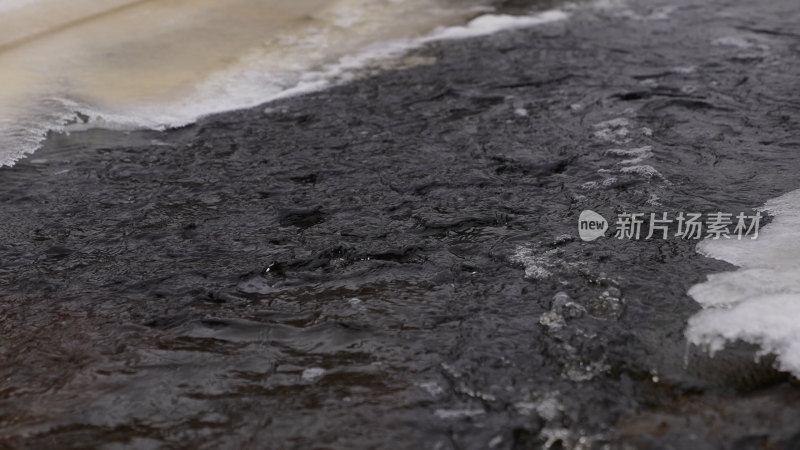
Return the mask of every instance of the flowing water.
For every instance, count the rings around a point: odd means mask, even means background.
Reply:
[[[231,2],[52,2],[46,0],[2,3],[2,161],[7,164],[38,146],[48,128],[71,131],[51,134],[33,156],[0,169],[0,447],[61,448],[616,448],[614,438],[637,448],[698,448],[697,439],[728,448],[796,448],[800,394],[767,359],[754,364],[752,344],[774,355],[779,369],[797,374],[797,259],[798,187],[798,19],[794,1],[752,2],[669,0],[606,1],[515,18],[487,11],[485,4],[436,1]],[[575,220],[588,208],[610,219],[618,212],[746,212],[766,202],[767,223],[757,241],[701,242],[678,239],[580,241]],[[545,23],[540,27],[473,40],[438,41]],[[206,114],[269,101],[268,105],[197,119]],[[365,70],[378,59],[404,70]],[[714,358],[686,341],[720,350]],[[407,60],[391,58],[420,46]]]

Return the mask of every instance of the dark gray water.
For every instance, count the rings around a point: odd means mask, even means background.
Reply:
[[[602,212],[746,211],[798,186],[800,37],[798,8],[788,0],[761,3],[713,0],[705,3],[640,1],[623,8],[577,9],[566,22],[474,40],[433,44],[418,53],[438,59],[435,64],[379,74],[374,78],[256,109],[215,116],[188,127],[163,133],[94,131],[50,137],[41,151],[14,167],[0,169],[0,328],[0,446],[36,448],[602,448],[797,448],[800,390],[765,359],[754,363],[753,349],[740,345],[712,359],[685,344],[685,320],[700,308],[686,294],[687,288],[729,265],[696,255],[694,241],[664,240],[631,242],[605,238],[588,244],[577,239],[576,218],[584,208]],[[653,146],[647,169],[625,172],[608,148]]]

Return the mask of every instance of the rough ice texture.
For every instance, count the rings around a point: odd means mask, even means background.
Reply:
[[[712,352],[722,349],[726,342],[740,340],[760,345],[765,353],[774,353],[781,369],[800,375],[800,189],[768,201],[761,210],[774,215],[773,221],[761,230],[757,239],[705,240],[698,245],[698,251],[707,256],[726,261],[742,268],[738,270],[709,276],[707,281],[691,288],[689,294],[707,309],[691,317],[686,333],[688,339],[695,344],[707,345]]]

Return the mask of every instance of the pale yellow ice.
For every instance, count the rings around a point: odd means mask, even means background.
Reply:
[[[297,0],[290,2],[271,2],[247,0],[143,0],[137,1],[107,0],[73,1],[41,1],[0,15],[0,85],[3,93],[0,102],[5,103],[8,97],[18,97],[41,91],[51,95],[66,95],[89,99],[101,103],[145,102],[178,95],[200,78],[233,63],[245,51],[261,44],[263,39],[297,23],[326,4],[325,0]]]
[[[276,70],[316,56],[321,60],[342,55],[366,43],[424,32],[442,22],[460,20],[465,12],[434,7],[434,1],[226,0],[38,0],[0,12],[0,109],[22,105],[24,98],[39,94],[73,98],[102,106],[122,107],[126,105],[173,99],[188,94],[199,81],[242,62],[255,52],[274,59]]]
[[[0,0],[0,166],[8,165],[37,148],[48,130],[59,130],[64,125],[89,118],[89,126],[166,128],[186,124],[205,114],[252,106],[291,93],[304,92],[336,81],[341,72],[329,68],[359,66],[358,62],[348,65],[347,58],[364,51],[368,54],[385,43],[400,42],[426,34],[439,26],[460,24],[486,9],[480,6],[482,0],[23,0]],[[347,63],[336,66],[341,57]]]

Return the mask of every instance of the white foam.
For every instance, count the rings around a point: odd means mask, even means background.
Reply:
[[[542,253],[538,253],[533,249],[528,246],[518,246],[511,257],[511,261],[524,267],[526,279],[535,280],[549,278],[552,274],[551,270],[556,263],[558,250],[555,249],[546,251]]]
[[[621,117],[594,124],[594,128],[598,131],[595,131],[594,136],[598,139],[604,141],[622,143],[627,143],[630,132],[629,128],[631,124],[627,118]]]
[[[327,371],[322,368],[315,367],[313,368],[309,368],[304,370],[301,376],[302,380],[310,382],[316,381],[324,377]]]
[[[713,40],[712,44],[720,46],[729,46],[744,49],[752,48],[755,44],[748,40],[742,37],[736,36],[728,36],[720,38]]]
[[[661,173],[651,165],[631,165],[620,168],[620,172],[623,173],[632,174],[640,176],[647,179],[656,178],[665,179]]]
[[[464,26],[456,26],[439,29],[429,36],[422,39],[422,42],[428,42],[437,40],[454,39],[461,39],[481,36],[491,34],[503,30],[507,30],[525,28],[566,19],[568,14],[560,10],[552,10],[529,16],[522,16],[500,15],[488,14],[477,17]]]
[[[630,149],[610,149],[606,151],[606,154],[616,156],[629,158],[619,162],[623,165],[633,165],[638,164],[647,159],[653,156],[652,147],[653,146],[648,145]]]
[[[720,350],[729,342],[739,340],[759,345],[765,353],[775,353],[780,368],[800,377],[800,189],[769,201],[760,209],[774,216],[772,222],[759,231],[757,239],[704,240],[698,246],[698,252],[706,256],[726,261],[742,268],[735,271],[711,275],[706,282],[693,286],[688,293],[705,308],[689,320],[686,336],[690,342],[708,347],[711,352]]]

